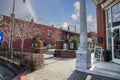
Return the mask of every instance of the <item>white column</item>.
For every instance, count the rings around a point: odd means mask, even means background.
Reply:
[[[91,55],[87,48],[87,28],[86,13],[86,0],[80,0],[80,44],[79,48],[76,52],[76,65],[75,70],[81,71],[82,69],[82,71],[87,69],[90,68],[91,64]]]

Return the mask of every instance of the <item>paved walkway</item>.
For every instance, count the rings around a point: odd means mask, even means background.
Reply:
[[[44,55],[45,59],[45,67],[42,69],[36,71],[28,75],[29,80],[67,80],[72,73],[74,69],[75,63],[75,58],[57,58],[52,56],[54,55],[48,55],[46,54]]]
[[[96,75],[90,74],[83,72],[78,71],[74,71],[75,64],[75,60],[77,59],[73,58],[63,58],[53,57],[53,55],[44,54],[45,60],[45,67],[36,71],[32,72],[33,73],[28,74],[28,79],[31,80],[117,80],[115,79],[114,79],[106,77]]]

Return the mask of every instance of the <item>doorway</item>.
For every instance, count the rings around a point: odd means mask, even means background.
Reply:
[[[112,31],[112,36],[113,34],[112,40],[113,38],[112,43],[112,58],[113,62],[120,64],[120,26],[113,28]]]

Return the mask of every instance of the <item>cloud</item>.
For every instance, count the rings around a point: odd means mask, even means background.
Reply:
[[[74,3],[73,6],[76,12],[80,11],[80,2],[78,1]]]
[[[71,15],[71,19],[74,21],[76,21],[80,15],[80,2],[78,1],[73,4],[73,5],[75,13]]]
[[[95,17],[94,19],[92,15],[88,15],[87,18],[87,23],[88,31],[92,31],[97,32],[97,26],[96,21]]]
[[[72,14],[71,19],[72,17],[72,20],[76,21],[78,17],[76,14]]]
[[[90,22],[94,22],[94,20],[92,16],[93,15],[88,15],[87,18],[87,22],[92,23]]]
[[[76,14],[79,18],[80,15],[80,12],[79,10]]]
[[[63,22],[61,25],[61,26],[63,29],[67,29],[68,27],[68,23],[67,22]]]

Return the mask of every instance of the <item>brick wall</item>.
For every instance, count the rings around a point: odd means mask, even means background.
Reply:
[[[55,52],[54,56],[59,57],[67,57],[72,58],[76,57],[76,53],[75,50],[65,50],[59,49],[61,50],[55,50]]]
[[[97,6],[97,37],[102,37],[103,38],[103,42],[102,43],[98,43],[98,46],[102,46],[102,48],[106,49],[106,29],[105,16],[105,11],[102,9],[100,4],[98,5]]]
[[[52,44],[57,40],[63,40],[64,36],[63,30],[50,26],[38,24],[33,23],[21,20],[15,19],[15,25],[13,29],[13,48],[20,48],[22,42],[24,39],[24,43],[23,47],[26,49],[30,48],[32,44],[34,36],[34,32],[37,31],[37,36],[41,37],[48,45],[48,43]],[[11,27],[11,18],[7,16],[3,16],[3,19],[1,23],[2,25],[0,26],[0,30],[4,32],[5,36],[4,37],[4,42],[2,44],[3,47],[8,47],[9,43],[10,25]],[[50,31],[50,38],[48,35],[48,31]],[[21,28],[20,29],[18,28],[20,24]]]

